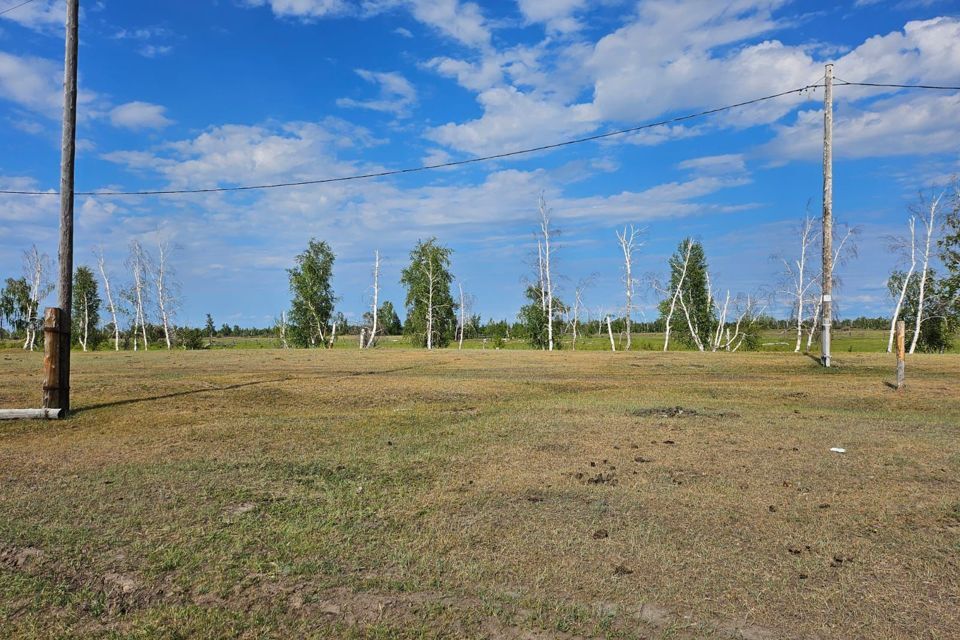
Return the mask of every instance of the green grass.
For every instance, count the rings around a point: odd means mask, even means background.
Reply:
[[[906,390],[892,391],[893,363],[887,354],[836,353],[835,367],[826,371],[801,354],[768,353],[425,351],[383,348],[369,351],[248,349],[76,353],[73,386],[76,414],[65,422],[0,422],[0,638],[207,638],[240,637],[394,638],[524,637],[643,638],[719,638],[736,626],[767,637],[949,638],[960,625],[960,517],[960,438],[960,357],[919,355],[908,358]],[[40,395],[40,353],[0,352],[0,407],[36,406]]]

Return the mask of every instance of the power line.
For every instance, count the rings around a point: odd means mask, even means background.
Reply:
[[[891,88],[914,89],[939,90],[956,91],[960,91],[960,86],[946,86],[910,84],[892,84],[880,83],[858,82],[851,82],[836,78],[840,86],[857,86],[870,87]]]
[[[698,118],[818,88],[823,88],[824,84],[810,84],[802,87],[737,103],[637,126],[550,144],[466,159],[434,164],[338,177],[276,183],[191,189],[142,190],[134,191],[77,191],[74,195],[89,196],[146,196],[236,192],[275,189],[353,181],[400,175],[461,166],[523,155],[575,145],[628,134]],[[960,87],[856,82],[847,81],[837,78],[839,86],[855,86],[910,89],[947,90],[960,90]],[[44,196],[59,195],[51,191],[1,190],[0,194],[9,195]]]
[[[35,0],[25,0],[25,1],[8,8],[0,11],[0,16],[4,15],[30,3]]]
[[[706,116],[766,101],[824,86],[821,84],[812,84],[806,86],[737,103],[642,125],[540,146],[467,159],[400,169],[375,172],[339,177],[267,184],[189,189],[126,191],[98,191],[76,192],[76,195],[91,196],[144,196],[190,194],[247,191],[272,189],[361,180],[420,172],[437,169],[461,166],[522,155],[574,145],[637,132]],[[21,195],[56,195],[56,192],[9,190],[0,190],[0,194]]]

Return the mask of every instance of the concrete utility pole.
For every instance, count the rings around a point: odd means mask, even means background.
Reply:
[[[832,194],[833,188],[832,165],[833,102],[832,97],[833,75],[833,64],[827,64],[825,68],[824,113],[823,183],[822,259],[823,263],[822,273],[822,297],[821,362],[824,367],[830,367],[831,353],[832,292],[833,252],[832,245]]]
[[[70,407],[70,365],[73,259],[74,184],[76,125],[79,0],[66,0],[64,93],[61,155],[59,269],[58,292],[58,305],[61,311],[58,374],[58,408],[62,409],[61,415],[65,417]]]

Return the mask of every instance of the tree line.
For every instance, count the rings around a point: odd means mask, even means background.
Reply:
[[[74,269],[73,290],[73,307],[71,311],[71,343],[85,352],[106,344],[115,350],[131,348],[135,350],[147,349],[151,343],[158,343],[171,350],[177,342],[175,316],[181,305],[180,288],[170,261],[174,248],[166,242],[159,242],[152,254],[137,240],[132,240],[123,265],[128,278],[121,280],[108,268],[102,249],[93,250],[97,272],[88,265],[79,265]],[[33,350],[42,345],[42,301],[54,288],[52,281],[52,263],[48,255],[33,246],[23,254],[23,277],[17,278],[7,277],[0,291],[0,337],[22,339],[22,349]]]
[[[643,230],[631,225],[615,231],[617,255],[621,255],[622,302],[610,307],[588,307],[586,297],[598,275],[583,279],[563,296],[556,271],[557,231],[542,193],[537,206],[536,249],[524,288],[525,302],[514,321],[487,319],[470,312],[472,301],[452,272],[453,250],[434,237],[416,242],[398,279],[405,289],[403,320],[391,301],[380,299],[381,260],[378,250],[373,255],[370,307],[352,324],[340,309],[332,284],[336,256],[327,241],[311,239],[287,272],[292,297],[289,310],[282,311],[271,328],[249,329],[224,324],[218,329],[209,313],[203,328],[178,327],[174,319],[182,303],[171,259],[173,247],[161,241],[151,253],[134,239],[123,263],[125,278],[116,277],[107,267],[102,251],[94,251],[96,270],[85,264],[75,269],[72,341],[79,348],[145,349],[152,343],[165,347],[203,348],[215,337],[273,335],[282,347],[332,348],[342,335],[358,336],[359,348],[374,348],[383,336],[405,335],[414,346],[433,350],[481,337],[497,348],[507,340],[522,339],[538,350],[576,349],[586,335],[607,336],[611,350],[631,349],[634,332],[663,333],[663,351],[675,343],[701,351],[733,351],[760,347],[760,330],[773,329],[793,334],[794,351],[809,350],[818,336],[821,307],[820,220],[807,214],[798,225],[794,252],[773,256],[782,268],[776,287],[744,294],[716,289],[702,240],[684,237],[668,261],[668,276],[634,273],[634,258],[643,245]],[[907,323],[909,351],[941,352],[950,349],[960,321],[960,189],[956,180],[950,188],[922,198],[910,210],[904,235],[887,239],[895,263],[886,282],[894,309],[888,318],[861,318],[834,323],[837,328],[889,329],[888,351],[897,319]],[[36,349],[42,340],[40,302],[52,291],[50,258],[33,247],[24,253],[22,278],[7,278],[0,292],[0,337],[21,339],[23,349]],[[834,288],[841,287],[841,267],[857,256],[857,229],[837,225],[834,240]],[[634,321],[638,288],[656,297],[659,317],[651,321]],[[779,300],[790,307],[790,318],[776,320],[766,309]],[[941,276],[932,265],[938,259],[944,270]]]

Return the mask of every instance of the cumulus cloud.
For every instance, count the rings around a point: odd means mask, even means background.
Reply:
[[[336,152],[353,146],[355,140],[370,139],[365,131],[333,118],[320,123],[294,122],[276,126],[226,125],[215,127],[193,138],[167,143],[149,151],[121,151],[104,154],[105,159],[124,165],[133,170],[154,172],[164,178],[170,186],[178,188],[197,188],[287,180],[299,180],[348,174],[356,170],[356,164],[339,160]]]
[[[349,16],[362,18],[377,15],[387,11],[402,9],[407,11],[418,21],[430,27],[441,34],[469,47],[484,48],[489,46],[491,38],[490,28],[478,4],[456,0],[367,0],[362,3],[352,3],[345,0],[244,0],[247,6],[269,6],[277,17],[293,17],[308,21]],[[410,31],[398,29],[394,32],[405,35]]]
[[[565,33],[577,31],[583,26],[573,15],[587,5],[586,0],[518,0],[518,7],[528,23],[543,23],[550,32]]]
[[[0,51],[0,97],[13,102],[26,109],[52,117],[56,115],[62,107],[62,67],[47,59],[32,57],[20,57]]]
[[[957,114],[960,110],[960,95],[907,95],[872,103],[867,108],[848,107],[834,114],[834,154],[841,158],[856,158],[930,154],[955,151],[958,147],[958,132],[955,123]],[[776,127],[777,136],[760,151],[776,162],[795,159],[816,160],[822,152],[823,110],[800,111],[794,122]]]
[[[146,129],[157,129],[165,127],[174,122],[165,116],[165,107],[158,105],[144,102],[134,101],[117,106],[110,111],[109,117],[112,124],[118,127],[135,130]]]
[[[269,6],[275,15],[282,17],[295,17],[303,19],[313,19],[344,15],[351,12],[353,8],[350,3],[343,0],[244,0],[245,5],[254,7]]]
[[[523,146],[532,146],[551,143],[592,130],[596,127],[596,121],[587,111],[578,116],[577,109],[568,109],[562,105],[510,87],[498,87],[482,92],[477,98],[484,110],[484,115],[478,119],[460,124],[451,122],[428,130],[425,135],[433,141],[464,151],[479,155],[500,151],[507,151]]]
[[[35,31],[50,33],[63,30],[64,24],[64,18],[66,13],[64,0],[34,0],[29,3],[19,7],[0,16],[0,20],[8,20]]]
[[[368,100],[358,100],[350,98],[341,98],[336,101],[338,106],[350,108],[361,108],[401,115],[406,115],[409,109],[416,101],[416,91],[413,85],[401,74],[394,72],[376,72],[363,69],[355,69],[356,73],[367,82],[379,85],[379,94],[377,98]]]

